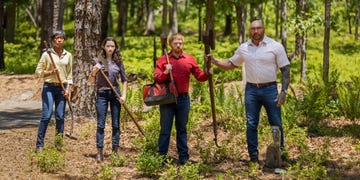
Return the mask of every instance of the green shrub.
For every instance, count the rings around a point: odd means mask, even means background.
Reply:
[[[315,132],[319,133],[320,131],[319,123],[328,116],[333,115],[339,114],[339,111],[337,97],[336,85],[338,81],[338,73],[335,71],[331,73],[328,84],[324,82],[318,78],[312,79],[307,80],[302,88],[303,94],[298,97],[296,102],[296,108],[299,113],[298,120],[302,126],[303,125],[308,126],[310,132]]]
[[[101,164],[101,168],[99,174],[98,172],[97,178],[103,180],[110,180],[114,178],[120,177],[120,173],[113,170],[114,169],[110,166],[106,166],[105,164]]]
[[[161,156],[150,152],[145,152],[147,151],[143,152],[136,158],[136,165],[135,165],[137,170],[142,171],[145,176],[150,177],[156,176],[160,171],[164,160],[165,159]]]
[[[203,178],[200,174],[199,168],[199,164],[193,164],[188,162],[183,166],[179,169],[181,179],[188,180],[197,180]]]
[[[64,154],[60,152],[55,149],[46,149],[45,147],[41,153],[37,153],[36,155],[37,161],[37,165],[43,173],[44,172],[54,173],[64,169],[65,165],[65,158]]]
[[[119,167],[126,166],[128,164],[126,159],[128,158],[125,157],[120,155],[114,154],[116,153],[111,153],[110,157],[111,161],[111,166],[115,167]]]
[[[353,81],[347,84],[345,83],[339,85],[338,89],[339,99],[340,108],[344,115],[354,121],[355,119],[360,118],[360,76],[354,77],[356,76],[352,76],[351,79]]]
[[[170,163],[166,163],[165,167],[165,171],[160,174],[159,180],[173,180],[178,179],[179,174],[178,173],[178,168],[174,165]]]

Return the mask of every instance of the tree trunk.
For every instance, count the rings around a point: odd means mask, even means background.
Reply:
[[[199,33],[198,41],[201,42],[202,42],[202,33],[203,29],[202,22],[202,18],[201,14],[202,10],[202,6],[198,6],[197,10],[198,8],[198,35]]]
[[[231,14],[226,14],[225,17],[225,25],[224,34],[222,35],[226,36],[231,35],[232,31],[232,18]]]
[[[34,15],[36,23],[36,25],[37,23],[40,28],[41,26],[41,18],[42,6],[43,0],[35,0],[35,6]]]
[[[298,19],[303,19],[305,18],[306,8],[306,0],[296,0],[297,5],[296,12],[297,10]],[[295,49],[295,55],[297,56],[301,56],[301,52],[302,44],[303,37],[302,37],[304,33],[299,30],[296,33],[295,38],[296,36]]]
[[[138,11],[137,10],[138,14],[137,12],[137,18],[136,22],[138,22],[135,24],[142,24],[143,20],[143,19],[146,15],[148,8],[147,10],[148,6],[148,0],[142,0],[141,3],[141,4]]]
[[[325,83],[327,83],[329,79],[329,51],[330,33],[331,15],[331,0],[325,0],[325,20],[324,39],[323,50],[324,48],[323,66],[323,79]]]
[[[52,3],[54,3],[54,7],[53,14],[54,12],[53,19],[53,29],[56,30],[63,30],[64,18],[64,12],[66,0],[56,0]]]
[[[8,3],[8,6],[6,6],[5,15],[6,19],[5,24],[5,40],[10,43],[12,43],[14,42],[15,26],[16,8],[16,2],[15,2]]]
[[[150,7],[148,11],[148,19],[147,17],[146,27],[144,35],[150,35],[155,33],[154,14],[154,12],[152,8]]]
[[[357,14],[355,20],[355,39],[358,40],[359,34],[358,29],[359,25],[360,13],[360,3],[358,0],[357,4],[358,2],[357,7]]]
[[[41,27],[42,29],[41,34],[40,53],[40,57],[42,53],[44,48],[45,48],[44,44],[42,42],[44,41],[51,42],[51,37],[53,30],[53,6],[54,8],[53,1],[51,0],[43,0],[43,3],[41,15],[42,23]]]
[[[349,34],[352,34],[352,26],[351,22],[350,9],[352,7],[349,7],[350,2],[349,1],[351,0],[346,0],[345,3],[346,12],[346,16],[348,21],[348,26]]]
[[[101,36],[100,38],[101,40],[106,38],[108,36],[109,24],[108,20],[109,16],[110,6],[110,0],[102,0],[101,3]]]
[[[274,2],[275,12],[275,40],[278,41],[279,37],[279,24],[280,14],[282,9],[281,9],[279,4],[279,0],[274,0],[273,4]]]
[[[178,32],[178,22],[177,7],[177,0],[173,0],[172,3],[173,7],[172,5],[171,24],[171,34],[179,33]]]
[[[306,79],[306,37],[306,29],[298,29],[295,36],[296,37],[295,48],[295,56],[300,56],[301,60],[301,80],[305,81]],[[297,7],[296,10],[299,17],[298,18],[303,20],[304,18],[305,20],[306,6],[306,0],[297,0],[296,3],[297,3]]]
[[[118,0],[117,3],[117,8],[119,15],[118,22],[117,35],[122,37],[121,38],[120,46],[122,49],[125,45],[125,35],[127,27],[127,20],[128,4],[126,0]]]
[[[2,0],[0,0],[0,68],[1,70],[5,69],[4,54],[4,13],[5,15],[4,10],[4,1]]]
[[[162,15],[161,34],[166,34],[167,36],[168,32],[168,26],[167,21],[168,13],[168,9],[167,0],[162,0]]]
[[[306,62],[306,35],[302,35],[301,38],[301,43],[302,41],[301,46],[300,52],[301,66],[301,80],[304,81],[306,80],[306,67],[307,69]]]
[[[246,17],[247,11],[247,7],[245,3],[238,3],[236,4],[235,5],[236,11],[237,27],[237,31],[239,39],[239,42],[240,44],[246,41],[246,21],[247,15]]]
[[[281,0],[281,29],[280,27],[281,39],[282,45],[283,45],[287,53],[287,17],[286,19],[287,15],[287,5],[286,0]]]
[[[94,85],[90,85],[88,81],[89,76],[93,65],[92,58],[96,57],[100,47],[101,16],[101,0],[86,1],[80,0],[76,0],[75,17],[75,25],[74,27],[75,31],[74,42],[74,61],[73,68],[74,86],[78,87],[78,99],[75,105],[74,111],[74,115],[79,116],[87,116],[95,114],[95,90]]]

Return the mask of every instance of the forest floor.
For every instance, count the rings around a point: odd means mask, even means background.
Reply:
[[[96,151],[95,144],[95,119],[79,119],[75,124],[75,132],[79,134],[85,132],[88,125],[87,121],[92,123],[91,131],[88,136],[75,140],[65,137],[65,168],[59,172],[53,173],[47,173],[41,172],[39,168],[31,157],[31,153],[34,151],[37,132],[37,126],[39,122],[41,113],[41,96],[42,82],[32,75],[0,75],[0,143],[0,179],[95,179],[101,170],[101,166],[95,160]],[[353,146],[353,141],[349,141],[347,137],[337,136],[329,136],[327,137],[308,137],[308,143],[310,147],[320,149],[323,145],[326,139],[330,139],[330,145],[329,150],[331,161],[327,167],[329,171],[335,172],[340,179],[360,179],[359,159],[359,155]],[[135,168],[135,158],[140,152],[131,141],[140,135],[133,122],[124,124],[122,130],[119,154],[126,157],[128,164],[123,167],[118,167],[114,169],[121,174],[117,179],[150,179],[142,175],[142,173]],[[216,164],[213,172],[205,175],[204,179],[216,179],[216,173],[224,173],[228,170],[235,172],[249,172],[248,159],[244,159],[237,162],[229,160]],[[111,130],[107,124],[105,135],[105,164],[109,164],[111,149]],[[276,174],[264,168],[258,175],[258,179],[287,179],[285,175]],[[52,147],[54,139],[54,126],[52,123],[48,128],[45,140],[45,147]],[[194,141],[190,139],[189,144],[191,160],[195,160],[199,159],[199,154],[193,151]],[[175,156],[176,150],[174,143],[176,141],[172,138],[169,154]],[[335,124],[328,124],[336,128],[341,128],[346,122]],[[70,123],[65,123],[65,131],[69,132]],[[209,137],[212,136],[211,128],[209,128]],[[290,159],[294,152],[289,151]],[[261,159],[265,159],[263,153]]]

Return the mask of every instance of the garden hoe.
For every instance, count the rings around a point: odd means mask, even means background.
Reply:
[[[134,115],[130,110],[126,104],[125,101],[122,105],[126,111],[130,116],[133,121],[142,135],[145,137],[145,133],[144,132],[138,123]],[[99,71],[106,81],[110,87],[112,91],[113,91],[117,98],[118,99],[120,99],[120,96],[115,89],[106,75],[102,70],[101,68]]]
[[[71,115],[71,122],[70,133],[66,133],[65,135],[70,138],[73,139],[77,140],[79,138],[74,134],[73,129],[74,131],[74,119],[72,107],[70,100],[70,96],[69,95],[66,99]],[[49,47],[47,42],[45,41],[44,40],[44,45],[47,50],[47,52],[51,60],[53,69],[56,69],[56,65],[52,57],[50,48]],[[59,72],[58,71],[54,71],[56,72],[56,76],[59,82],[63,92],[65,92],[65,89],[63,84],[60,78]]]

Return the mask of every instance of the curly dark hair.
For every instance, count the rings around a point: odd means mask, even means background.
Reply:
[[[102,58],[106,59],[106,51],[104,49],[105,45],[107,41],[113,41],[115,45],[115,49],[113,54],[112,55],[112,60],[116,62],[114,63],[121,64],[122,62],[122,58],[119,48],[118,44],[115,39],[116,38],[111,37],[107,37],[102,41],[101,45],[101,49],[102,49],[100,54]]]

